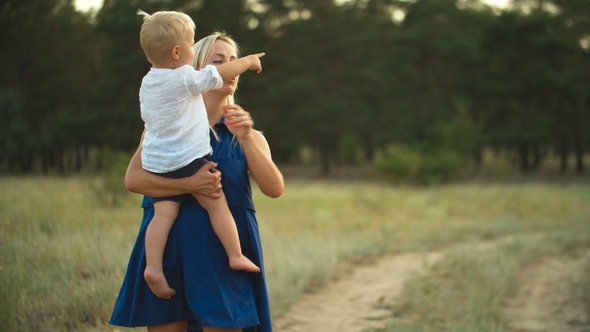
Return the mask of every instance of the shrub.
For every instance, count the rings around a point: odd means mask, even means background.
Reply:
[[[417,149],[399,145],[389,145],[382,158],[375,163],[375,167],[389,178],[396,183],[402,182],[415,181],[422,183],[429,184],[448,181],[457,176],[468,166],[469,159],[452,150],[439,147],[433,147]]]
[[[98,157],[102,166],[102,170],[99,182],[96,185],[94,189],[98,200],[103,204],[110,207],[114,207],[119,205],[122,196],[128,193],[125,187],[124,181],[127,167],[131,156],[127,153],[113,150],[107,148],[99,150]]]
[[[418,152],[410,148],[400,145],[389,145],[382,158],[375,163],[375,167],[393,181],[396,182],[401,182],[413,180],[420,170],[422,162],[422,157]]]
[[[461,173],[467,165],[467,159],[456,152],[452,150],[439,148],[439,149],[434,150],[427,153],[423,153],[422,158],[423,162],[419,174],[420,180],[425,183],[429,183],[444,182],[449,180]]]
[[[338,147],[338,155],[341,161],[345,164],[356,164],[358,161],[358,152],[362,147],[362,143],[360,139],[356,136],[351,134],[344,134],[340,139]]]

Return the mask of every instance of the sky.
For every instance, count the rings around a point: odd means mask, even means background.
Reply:
[[[82,11],[87,11],[91,9],[92,8],[97,9],[97,10],[102,6],[103,0],[75,0],[75,4],[76,8]]]
[[[104,0],[75,0],[76,7],[80,10],[85,11],[89,10],[93,8],[98,10],[102,4]],[[482,1],[490,5],[496,6],[501,8],[505,7],[509,0],[484,0]]]

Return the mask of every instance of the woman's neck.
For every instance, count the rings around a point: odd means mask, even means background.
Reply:
[[[223,97],[215,95],[208,93],[204,93],[203,98],[206,110],[207,110],[208,118],[210,126],[212,126],[219,122],[223,116],[223,111],[222,107],[227,104],[227,97]]]

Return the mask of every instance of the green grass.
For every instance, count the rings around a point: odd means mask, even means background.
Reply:
[[[128,196],[130,202],[123,208],[109,209],[100,207],[93,197],[93,179],[73,178],[32,178],[0,178],[0,238],[3,242],[0,251],[0,331],[78,331],[102,324],[108,320],[111,308],[122,279],[127,257],[139,222],[137,210],[138,200]]]
[[[455,267],[462,271],[478,266],[480,258],[494,263],[495,271],[476,268],[478,274],[469,278],[510,280],[520,266],[538,255],[573,251],[590,244],[582,234],[588,234],[590,210],[590,186],[579,183],[458,184],[427,188],[393,187],[386,184],[291,180],[287,179],[285,194],[277,200],[265,197],[254,187],[255,202],[262,235],[273,315],[280,316],[305,289],[320,286],[348,267],[347,262],[362,262],[385,253],[444,249],[454,243],[473,243],[511,235],[521,243],[528,243],[531,234],[549,234],[553,240],[512,248],[499,248],[484,255],[474,256],[469,253],[454,253],[435,267],[448,275]],[[129,193],[120,197],[118,207],[105,207],[97,197],[95,177],[5,177],[0,179],[0,286],[0,331],[114,331],[107,323],[141,219],[140,196]],[[407,301],[427,299],[420,292],[437,290],[437,283],[450,281],[443,279],[424,282],[432,287],[422,291],[420,286],[410,286],[404,306],[394,310],[398,316],[414,317],[420,304]],[[440,297],[440,306],[448,305],[459,293],[454,291]],[[486,321],[495,314],[482,312],[469,316]],[[505,256],[504,251],[522,253]],[[496,263],[505,259],[506,268]],[[445,326],[462,323],[449,321]]]

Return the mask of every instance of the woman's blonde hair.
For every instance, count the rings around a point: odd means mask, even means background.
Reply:
[[[160,11],[151,15],[139,9],[136,14],[143,16],[144,23],[142,25],[140,33],[140,43],[145,53],[148,60],[151,64],[166,61],[170,50],[176,45],[181,44],[182,39],[191,31],[195,31],[195,23],[188,15],[180,12],[172,11]]]
[[[215,41],[220,40],[226,42],[231,45],[236,52],[236,56],[240,58],[240,50],[238,44],[226,33],[222,31],[214,31],[212,34],[199,40],[193,47],[195,55],[192,65],[197,71],[206,66],[206,62],[212,51]],[[227,104],[230,105],[235,103],[233,94],[227,97]],[[215,129],[211,126],[211,130],[216,140],[219,141],[219,137]],[[232,139],[232,148],[236,141],[234,136]]]
[[[193,47],[195,53],[195,57],[192,64],[195,69],[199,70],[206,66],[206,62],[213,48],[215,41],[220,40],[226,42],[232,46],[236,52],[237,57],[240,57],[240,49],[238,45],[233,38],[226,33],[222,31],[215,31],[210,35],[199,40]],[[228,98],[228,104],[234,104],[234,96],[230,95]]]

